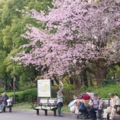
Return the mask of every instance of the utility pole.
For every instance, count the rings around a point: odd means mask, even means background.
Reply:
[[[14,105],[15,103],[15,87],[16,77],[14,75],[13,80],[13,94],[14,98],[13,96],[14,100],[13,98]]]

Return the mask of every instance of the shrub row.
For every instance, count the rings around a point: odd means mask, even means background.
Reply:
[[[15,99],[16,103],[27,102],[36,102],[37,100],[37,88],[30,88],[32,89],[28,89],[23,91],[15,92]],[[65,96],[64,94],[64,103],[68,104],[73,98],[73,94],[72,91],[74,88],[74,86],[70,85],[65,85],[64,92]],[[55,88],[57,86],[52,86],[52,98],[55,98],[56,97],[56,93]],[[10,97],[14,96],[12,91],[12,94],[11,92],[9,93],[8,91],[8,96]]]
[[[81,87],[81,90],[80,88],[79,93],[83,92],[88,91],[95,93],[96,93],[102,98],[108,98],[109,97],[108,94],[112,92],[116,94],[120,97],[120,91],[119,93],[120,89],[120,84],[112,84],[114,85],[109,85],[98,87],[99,86],[89,87],[84,87],[86,86]]]
[[[88,87],[82,86],[77,92],[77,94],[74,91],[74,86],[70,85],[66,84],[68,85],[65,85],[64,92],[65,96],[64,94],[64,103],[67,104],[72,100],[73,100],[73,95],[77,95],[80,94],[82,92],[90,91],[94,93],[96,93],[102,98],[106,98],[110,97],[107,95],[111,92],[115,92],[114,93],[118,94],[119,98],[120,96],[120,84],[115,84],[106,86],[102,87],[104,86],[98,87],[96,86],[92,87]],[[37,88],[30,88],[32,89],[28,89],[23,91],[16,92],[15,95],[16,95],[15,98],[16,103],[25,102],[33,102],[37,101]],[[55,88],[57,86],[52,86],[52,98],[55,98],[56,97],[56,93]],[[8,92],[8,96],[13,96],[13,92]]]

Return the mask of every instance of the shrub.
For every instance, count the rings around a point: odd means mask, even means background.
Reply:
[[[5,91],[4,88],[0,88],[0,93],[3,93]]]
[[[115,81],[111,80],[105,80],[102,82],[102,86],[114,85],[113,84],[115,85],[116,84]]]
[[[24,102],[32,102],[37,100],[37,89],[35,88],[31,88],[33,89],[29,89],[22,91],[16,92],[15,95],[15,100],[18,104],[19,101],[19,103]],[[13,93],[9,93],[8,96],[10,97],[14,96]]]
[[[111,84],[113,85],[109,84],[108,85],[102,86],[98,86],[86,87],[82,86],[84,87],[80,88],[79,93],[83,92],[90,91],[94,93],[96,93],[102,98],[108,98],[109,96],[107,95],[111,92],[115,92],[114,93],[118,94],[119,98],[120,96],[120,91],[119,93],[120,89],[120,84]]]

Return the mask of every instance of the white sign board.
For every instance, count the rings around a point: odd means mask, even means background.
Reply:
[[[37,80],[37,89],[38,97],[51,97],[51,83],[50,79],[40,79],[42,80]]]

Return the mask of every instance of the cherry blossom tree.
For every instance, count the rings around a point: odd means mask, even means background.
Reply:
[[[95,76],[98,84],[101,84],[101,81],[106,78],[107,72],[107,68],[113,64],[117,64],[120,63],[120,57],[118,52],[120,51],[120,22],[120,0],[101,0],[98,2],[91,1],[89,2],[81,0],[53,0],[53,8],[49,8],[49,13],[42,11],[38,12],[33,9],[30,17],[35,19],[44,25],[45,29],[38,28],[27,24],[28,31],[22,36],[29,40],[29,44],[22,45],[23,52],[19,53],[17,57],[11,58],[15,61],[24,63],[24,65],[28,65],[32,64],[32,65],[36,66],[36,69],[43,65],[43,68],[48,67],[48,72],[44,74],[47,76],[55,74],[62,75],[66,73],[69,74],[73,72],[78,75],[83,69],[87,70]],[[95,69],[92,69],[84,64],[91,64],[95,66]],[[24,52],[24,49],[29,47],[32,49],[28,52]]]

